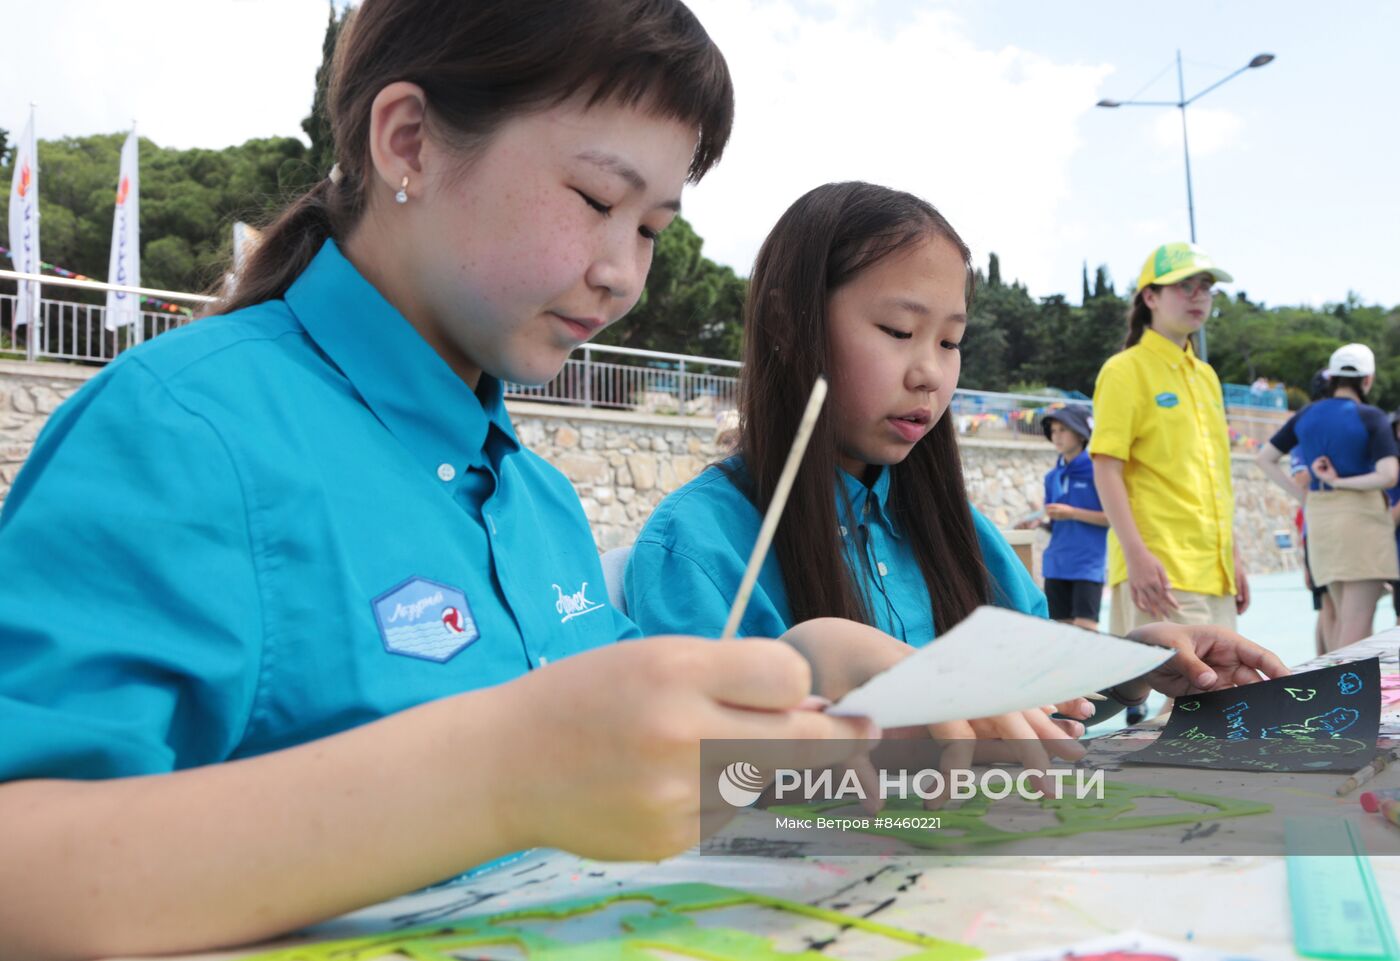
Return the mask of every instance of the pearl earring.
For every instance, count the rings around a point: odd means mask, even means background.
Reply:
[[[399,190],[395,193],[394,198],[397,203],[402,204],[407,203],[408,199],[407,189],[409,178],[404,176]]]

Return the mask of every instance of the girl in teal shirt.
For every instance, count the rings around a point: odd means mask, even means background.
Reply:
[[[815,617],[841,617],[868,623],[912,646],[924,645],[987,602],[1046,617],[1046,600],[1002,536],[967,500],[952,420],[943,417],[957,384],[971,278],[968,249],[949,223],[929,204],[908,194],[861,182],[819,186],[793,204],[764,242],[751,279],[741,400],[742,433],[736,456],[710,468],[659,504],[633,549],[626,575],[628,609],[643,629],[671,629],[684,622],[700,633],[718,634],[761,521],[760,506],[770,499],[810,383],[829,370],[832,391],[814,433],[740,632],[765,635]]]
[[[839,618],[877,627],[889,645],[852,654],[845,679],[824,678],[823,692],[835,693],[955,626],[979,605],[989,603],[1047,617],[1046,600],[996,529],[968,503],[952,421],[944,416],[957,384],[972,280],[969,250],[939,211],[913,195],[865,183],[835,183],[816,188],[793,203],[760,249],[750,282],[745,317],[746,354],[741,387],[741,435],[736,456],[710,468],[659,504],[632,550],[625,576],[628,611],[644,631],[685,630],[718,637],[816,377],[828,374],[832,389],[815,429],[739,632],[769,636],[816,619]],[[934,729],[936,736],[978,735],[1016,739],[1029,767],[1045,762],[1037,737],[1055,752],[1078,724],[1055,726],[1044,711],[1033,710]],[[1188,632],[1156,624],[1133,636],[1178,647],[1256,648],[1229,632]],[[1126,682],[1110,692],[1120,703],[1141,703],[1151,686],[1179,694],[1178,678]],[[1093,713],[1083,699],[1059,707],[1076,718]],[[1270,673],[1283,668],[1266,651]]]
[[[547,383],[576,347],[627,312],[641,294],[656,236],[675,216],[683,186],[716,163],[729,135],[733,99],[725,60],[680,0],[363,0],[339,39],[329,103],[338,165],[269,228],[216,315],[125,353],[54,414],[4,505],[0,536],[0,953],[22,958],[166,954],[260,939],[416,888],[523,847],[561,847],[599,858],[659,858],[699,839],[698,738],[821,738],[816,754],[845,760],[870,726],[804,709],[810,668],[792,646],[766,641],[646,640],[606,599],[601,565],[580,504],[567,478],[519,444],[502,400],[502,382]]]

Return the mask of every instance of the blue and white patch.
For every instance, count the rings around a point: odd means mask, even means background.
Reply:
[[[415,577],[403,582],[373,600],[372,605],[383,643],[388,652],[444,663],[481,636],[462,590],[422,578]]]
[[[1178,405],[1179,399],[1175,393],[1169,392],[1164,392],[1156,395],[1155,400],[1157,406],[1164,408],[1172,408]]]

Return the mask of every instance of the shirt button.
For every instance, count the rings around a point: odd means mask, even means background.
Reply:
[[[437,475],[442,482],[450,482],[455,478],[456,474],[455,468],[451,464],[443,463],[437,469]]]
[[[888,572],[887,566],[882,562],[877,562],[877,568],[878,572],[882,577],[887,576]]]
[[[842,537],[848,536],[848,529],[843,525],[839,527],[839,531]]]
[[[538,662],[540,666],[547,666],[549,662],[547,656],[539,656]]]

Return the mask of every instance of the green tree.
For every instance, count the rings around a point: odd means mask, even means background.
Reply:
[[[234,220],[259,220],[307,185],[306,147],[296,138],[266,138],[219,150],[162,148],[143,137],[140,144],[142,280],[147,286],[176,290],[200,290],[220,278],[227,258],[230,226]],[[94,278],[106,279],[120,150],[125,133],[38,142],[38,152],[44,175],[40,197],[44,260]],[[100,303],[99,296],[61,288],[47,288],[44,296]],[[0,192],[0,220],[8,216],[8,191]],[[0,170],[0,178],[7,185],[12,174],[13,157]]]
[[[328,4],[328,21],[322,44],[322,61],[316,72],[314,93],[311,112],[301,123],[302,128],[310,140],[310,148],[305,159],[311,168],[313,181],[327,175],[335,162],[333,138],[327,110],[328,88],[335,47],[340,34],[350,14],[349,6],[337,13],[334,2]]]
[[[624,319],[598,337],[597,343],[667,352],[738,359],[740,353],[742,313],[747,284],[728,267],[716,264],[702,255],[703,240],[683,218],[678,217],[660,234],[643,294],[637,306]]]
[[[1093,294],[1095,298],[1115,295],[1114,289],[1110,274],[1106,265],[1099,265],[1096,270]]]

